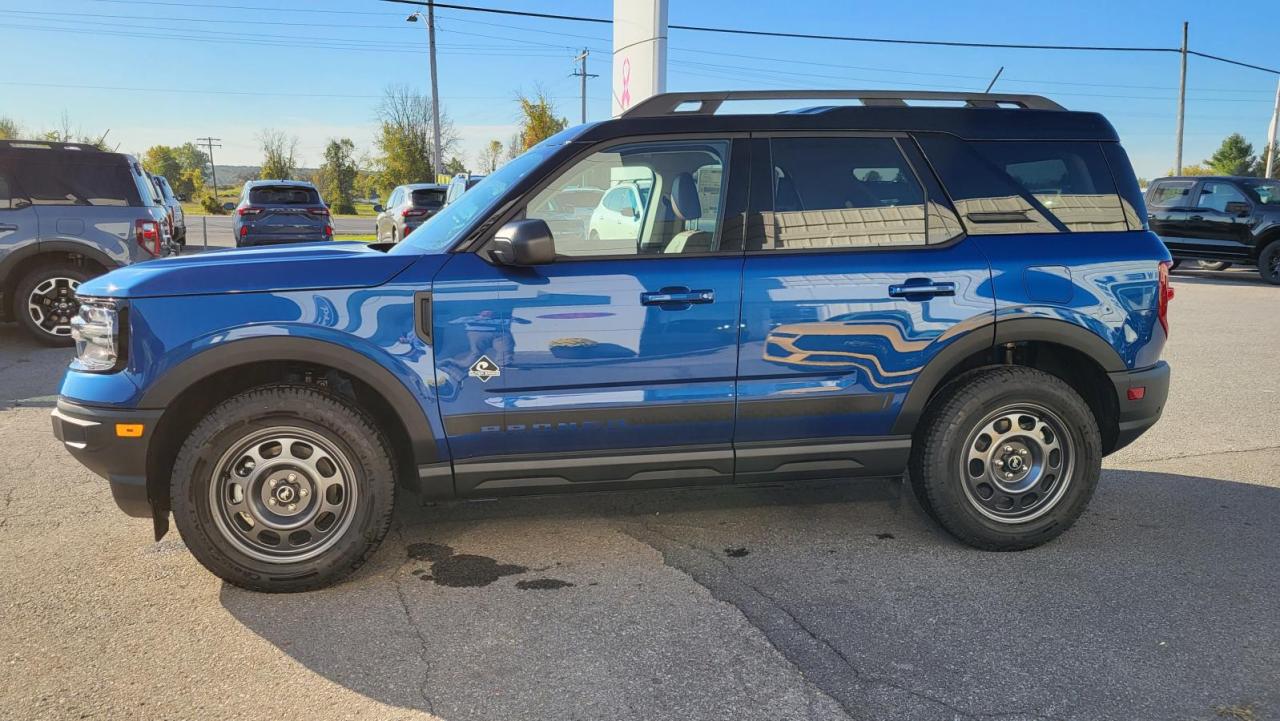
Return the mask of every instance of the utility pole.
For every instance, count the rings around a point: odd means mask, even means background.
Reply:
[[[581,123],[585,124],[587,121],[587,78],[592,77],[600,77],[596,74],[591,74],[587,73],[587,59],[589,55],[589,50],[584,48],[580,54],[573,59],[581,65],[569,76],[580,77],[581,113]]]
[[[1181,60],[1181,66],[1177,121],[1176,128],[1176,148],[1174,170],[1174,175],[1182,175],[1182,162],[1184,126],[1188,45],[1188,22],[1184,21],[1183,25],[1182,42],[1180,54]]]
[[[206,137],[197,139],[197,144],[204,146],[208,154],[214,190],[214,197],[216,202],[218,195],[218,186],[216,176],[216,166],[214,162],[213,149],[221,147],[219,138]]]
[[[1278,79],[1277,88],[1271,120],[1269,126],[1267,138],[1266,160],[1264,178],[1271,178],[1274,164],[1273,151],[1275,146],[1277,130],[1277,126],[1280,121],[1280,79]]]
[[[433,133],[432,166],[433,171],[438,177],[442,171],[441,148],[440,107],[438,92],[434,12],[434,0],[427,0],[427,12],[424,19],[420,10],[411,14],[405,19],[409,22],[416,22],[420,17],[425,20],[428,33],[431,97],[433,117]]]

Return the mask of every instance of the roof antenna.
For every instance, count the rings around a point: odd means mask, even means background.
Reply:
[[[983,90],[984,94],[988,94],[1004,70],[1004,66],[1001,66],[996,73],[984,91]]]

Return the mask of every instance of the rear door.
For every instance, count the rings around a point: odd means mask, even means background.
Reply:
[[[1148,218],[1151,230],[1160,236],[1172,253],[1178,255],[1194,249],[1196,244],[1191,240],[1196,236],[1189,224],[1190,206],[1193,205],[1191,194],[1196,184],[1194,180],[1181,179],[1156,181],[1147,192]]]
[[[693,137],[609,145],[581,156],[513,212],[532,218],[559,206],[581,187],[604,187],[620,173],[645,173],[653,182],[655,202],[649,202],[633,236],[609,242],[589,235],[584,226],[558,225],[555,263],[534,267],[510,267],[494,264],[483,251],[455,255],[433,281],[432,310],[440,404],[460,494],[483,494],[528,487],[670,485],[728,479],[732,473],[732,441],[742,260],[740,222],[711,236],[692,227],[700,217],[740,216],[746,201],[746,141]],[[729,167],[729,173],[707,175],[717,187],[699,187],[694,176],[705,166]]]
[[[754,169],[746,245],[735,439],[737,477],[740,482],[900,471],[910,439],[893,436],[894,421],[915,378],[931,357],[966,332],[981,333],[989,345],[994,302],[989,292],[990,268],[982,253],[961,235],[961,226],[911,139],[901,135],[837,134],[779,134],[753,140]]]

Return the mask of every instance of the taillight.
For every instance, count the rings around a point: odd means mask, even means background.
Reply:
[[[137,219],[135,223],[135,238],[137,243],[146,250],[156,256],[161,255],[162,245],[161,226],[157,221],[150,219]]]
[[[422,217],[428,215],[429,211],[428,209],[420,208],[407,208],[401,211],[402,218]]]
[[[265,210],[262,208],[249,206],[247,207],[242,207],[238,209],[238,215],[242,217],[255,217],[261,214]]]
[[[327,207],[317,207],[315,208],[309,208],[306,212],[310,214],[324,217],[328,217],[330,213]]]
[[[1169,271],[1172,263],[1166,261],[1159,264],[1159,270],[1158,274],[1159,282],[1158,317],[1167,337],[1169,333],[1168,316],[1168,308],[1169,302],[1174,298],[1174,290],[1169,281]]]
[[[324,232],[327,237],[332,237],[334,232],[333,226],[327,223],[326,223],[324,227]]]

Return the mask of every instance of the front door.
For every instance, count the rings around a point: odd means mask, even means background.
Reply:
[[[961,227],[909,137],[779,135],[753,141],[754,173],[747,235],[735,447],[739,482],[901,472],[910,439],[890,436],[900,408],[917,374],[939,350],[964,332],[991,321],[990,266],[972,240],[956,240]]]
[[[658,485],[723,480],[731,476],[741,270],[741,224],[724,233],[725,208],[745,206],[745,186],[731,173],[698,172],[705,168],[726,169],[735,142],[720,137],[624,144],[588,153],[529,197],[514,217],[553,219],[566,202],[558,196],[644,183],[652,192],[634,195],[636,222],[630,237],[592,235],[588,228],[557,222],[556,262],[536,267],[510,267],[495,264],[484,249],[452,258],[433,282],[433,323],[441,407],[459,494],[488,494],[533,487]]]
[[[1215,257],[1234,257],[1247,259],[1250,252],[1251,226],[1251,203],[1241,190],[1232,183],[1225,181],[1204,181],[1196,193],[1198,199],[1195,207],[1190,210],[1188,217],[1190,234],[1195,238],[1200,250]]]

